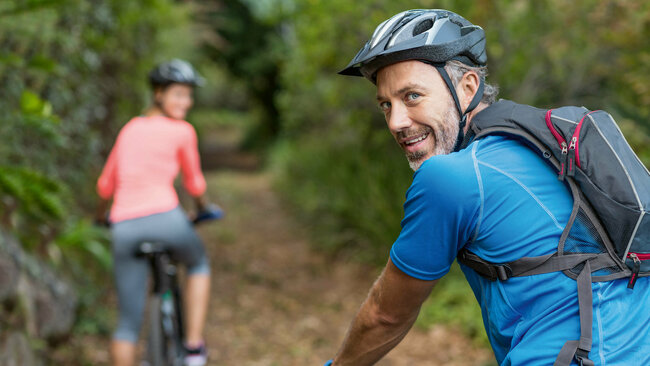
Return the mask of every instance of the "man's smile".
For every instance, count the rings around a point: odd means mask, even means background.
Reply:
[[[405,151],[409,154],[416,153],[423,148],[429,139],[433,131],[429,128],[424,128],[419,131],[414,131],[409,134],[407,130],[398,134],[397,139],[398,142]]]
[[[403,141],[403,144],[410,146],[424,140],[428,137],[429,134],[430,133],[426,132],[422,134],[413,138]]]

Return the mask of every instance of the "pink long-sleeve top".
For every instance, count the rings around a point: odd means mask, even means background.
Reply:
[[[161,116],[134,117],[121,129],[97,183],[98,194],[105,199],[113,198],[110,216],[111,222],[116,222],[168,211],[178,206],[179,202],[173,183],[180,170],[183,177],[183,185],[192,196],[199,196],[205,192],[206,184],[200,165],[196,133],[192,125],[185,121],[176,120]]]

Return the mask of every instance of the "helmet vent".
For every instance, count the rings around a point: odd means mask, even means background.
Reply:
[[[476,27],[474,26],[463,26],[465,27],[461,27],[461,36],[465,36],[465,35],[470,33],[475,30],[476,30]]]
[[[426,19],[421,22],[414,27],[413,32],[413,36],[419,35],[420,34],[432,28],[434,23],[431,19]]]

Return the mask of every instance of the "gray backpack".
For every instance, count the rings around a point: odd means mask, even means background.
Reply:
[[[577,282],[581,330],[580,340],[566,341],[553,366],[569,366],[574,356],[580,365],[594,365],[587,355],[591,349],[592,309],[592,296],[591,283],[628,277],[631,290],[639,276],[650,276],[650,174],[630,147],[612,117],[604,111],[590,111],[583,107],[566,107],[550,110],[545,110],[501,100],[474,116],[464,142],[465,146],[474,139],[493,134],[515,137],[525,142],[557,169],[559,179],[565,181],[572,193],[574,203],[571,216],[559,240],[557,252],[542,257],[527,257],[508,263],[489,263],[464,248],[458,255],[458,261],[492,281],[503,280],[513,277],[561,271]]]

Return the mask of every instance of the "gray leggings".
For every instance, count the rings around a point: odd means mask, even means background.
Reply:
[[[118,296],[119,306],[119,323],[112,338],[135,343],[137,341],[142,322],[147,293],[147,281],[149,273],[149,265],[147,259],[135,257],[135,253],[140,243],[144,241],[154,241],[166,243],[172,254],[172,258],[186,266],[188,275],[201,274],[209,274],[209,265],[202,243],[182,209],[178,207],[170,211],[119,222],[112,226],[114,273]]]

